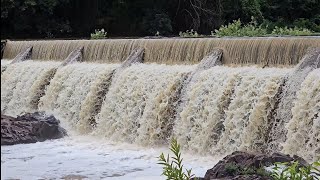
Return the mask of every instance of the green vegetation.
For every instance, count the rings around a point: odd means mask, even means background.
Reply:
[[[249,24],[243,26],[240,20],[240,19],[234,21],[225,26],[220,27],[218,30],[215,30],[215,33],[211,32],[212,37],[213,36],[222,37],[226,36],[241,37],[245,36],[252,37],[264,36],[285,35],[297,36],[308,35],[312,35],[312,31],[308,29],[304,28],[297,28],[299,27],[290,28],[286,27],[282,28],[275,26],[272,30],[268,32],[268,26],[264,27],[261,25],[258,26],[256,21],[252,20]]]
[[[320,159],[312,164],[307,166],[300,166],[298,161],[290,163],[275,163],[273,168],[271,172],[267,171],[264,167],[256,168],[244,168],[234,163],[229,163],[225,165],[226,176],[245,175],[255,175],[253,174],[259,175],[263,177],[270,177],[275,180],[313,180],[318,179],[320,172]],[[166,157],[162,152],[158,159],[158,164],[163,165],[163,171],[162,175],[166,176],[166,179],[171,180],[189,180],[194,177],[190,169],[183,169],[184,166],[182,162],[183,158],[181,156],[181,148],[176,139],[172,139],[170,147],[170,151],[175,155],[170,158],[169,153]]]
[[[96,31],[95,29],[95,33],[91,33],[91,39],[103,39],[107,37],[107,31],[106,33],[104,29],[99,30],[98,28]]]
[[[202,36],[198,34],[196,30],[195,32],[192,28],[189,32],[189,30],[186,30],[186,32],[179,32],[179,36],[182,37],[198,37]]]
[[[258,27],[255,21],[251,21],[249,24],[242,26],[240,19],[238,20],[233,21],[233,23],[229,23],[228,25],[220,27],[217,31],[216,29],[214,34],[212,31],[212,36],[222,37],[225,36],[233,36],[240,37],[245,36],[254,37],[259,36],[263,36],[267,35],[267,29],[261,27],[261,25],[259,26]]]
[[[243,168],[234,163],[228,163],[230,164],[226,164],[225,170],[227,174],[225,174],[229,176],[240,175],[252,175],[257,174],[264,177],[267,177],[271,175],[271,173],[266,170],[266,169],[262,167],[260,168]]]
[[[276,163],[274,168],[272,169],[274,170],[271,175],[272,178],[276,180],[289,180],[287,179],[294,180],[311,180],[318,179],[316,175],[316,173],[319,174],[320,172],[320,161],[317,161],[312,164],[306,167],[299,167],[299,163],[298,162],[294,162],[290,164],[286,163]]]
[[[277,26],[272,30],[271,34],[276,35],[288,35],[295,36],[308,35],[312,35],[312,33],[309,29],[303,28],[293,27],[295,28],[289,28],[285,26],[284,28],[278,27]]]
[[[264,34],[264,29],[259,29],[260,26],[254,26],[250,25],[251,17],[255,17],[256,23],[267,29],[270,34],[277,25],[279,31],[288,34],[286,29],[293,29],[288,32],[299,30],[308,29],[313,32],[320,32],[320,2],[317,0],[301,0],[297,1],[287,0],[193,0],[112,0],[105,1],[101,0],[26,0],[22,1],[14,0],[1,0],[1,38],[49,38],[84,37],[89,38],[91,33],[96,29],[104,28],[108,32],[108,36],[151,36],[155,35],[157,31],[164,36],[178,35],[180,31],[184,31],[191,28],[199,34],[209,34],[213,29],[218,29],[223,25],[227,25],[240,18],[243,25],[240,34],[247,36],[255,36],[256,33],[260,34]],[[280,31],[280,27],[285,30]]]
[[[167,176],[165,177],[169,180],[189,180],[194,176],[191,171],[191,169],[185,169],[186,172],[184,172],[182,161],[180,146],[175,139],[172,139],[171,144],[170,151],[175,155],[170,158],[169,153],[166,158],[165,156],[162,152],[161,154],[158,158],[159,164],[163,166],[163,171],[162,175]]]

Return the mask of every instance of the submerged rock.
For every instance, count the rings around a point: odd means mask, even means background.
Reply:
[[[280,153],[273,153],[272,155],[262,154],[256,154],[238,151],[236,151],[231,154],[226,156],[220,161],[211,169],[207,170],[204,178],[205,180],[222,179],[231,179],[254,180],[261,180],[272,179],[264,169],[264,167],[272,165],[277,162],[287,162],[298,161],[301,166],[307,166],[308,164],[303,158],[296,156],[291,157],[291,156]]]
[[[44,141],[50,139],[56,139],[61,138],[66,135],[66,131],[61,127],[59,125],[60,122],[53,116],[48,116],[41,112],[37,112],[33,113],[27,113],[23,115],[16,118],[14,117],[3,115],[1,113],[1,145],[10,145],[26,143],[34,143],[40,141]]]

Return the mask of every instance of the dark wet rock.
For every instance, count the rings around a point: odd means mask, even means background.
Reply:
[[[83,57],[84,47],[80,47],[71,52],[65,60],[61,63],[60,67],[67,66],[65,65],[71,64],[77,62],[81,62],[83,61]]]
[[[53,116],[48,116],[41,112],[34,113],[28,113],[17,117],[17,118],[1,114],[1,145],[10,145],[28,143],[34,143],[40,141],[44,141],[50,139],[56,139],[61,138],[66,135],[66,131],[61,127],[59,125],[60,122]]]
[[[144,59],[144,52],[145,52],[144,48],[137,48],[133,50],[127,58],[121,65],[119,69],[121,69],[121,70],[130,66],[133,64],[140,63],[142,63]]]
[[[1,40],[1,60],[3,58],[3,54],[7,41],[8,40]]]
[[[31,46],[29,47],[24,51],[20,52],[11,62],[10,64],[12,64],[22,62],[28,60],[30,60],[31,59],[33,47]]]
[[[309,164],[302,158],[297,156],[292,157],[288,155],[280,153],[273,153],[272,155],[262,154],[258,154],[236,151],[229,155],[224,158],[220,161],[211,169],[207,170],[204,178],[205,180],[222,179],[231,179],[254,180],[260,180],[271,179],[267,171],[265,171],[263,167],[272,165],[277,162],[287,162],[298,161],[300,166],[305,166]]]

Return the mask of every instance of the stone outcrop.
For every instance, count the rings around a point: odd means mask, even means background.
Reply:
[[[1,60],[3,58],[3,54],[5,47],[5,46],[7,42],[7,40],[1,40]]]
[[[270,179],[270,177],[265,175],[261,170],[263,167],[270,166],[277,162],[287,162],[298,161],[301,166],[307,166],[308,164],[303,158],[296,156],[291,157],[291,156],[279,153],[273,153],[272,155],[262,154],[252,154],[244,152],[236,151],[229,155],[224,158],[220,161],[211,169],[207,170],[204,178],[205,180],[222,179],[232,179],[255,180],[259,180]]]
[[[12,60],[10,64],[18,63],[19,62],[23,62],[23,61],[31,59],[32,53],[32,51],[33,47],[31,46],[29,47],[25,50],[26,51],[21,52]]]
[[[134,49],[124,62],[122,63],[120,67],[117,71],[124,69],[132,65],[133,64],[138,63],[142,63],[143,61],[144,56],[144,52],[145,52],[143,48],[136,48],[138,49]]]
[[[3,115],[1,113],[1,145],[10,145],[26,143],[34,143],[40,141],[44,141],[50,139],[56,139],[61,138],[66,135],[66,131],[61,127],[59,125],[60,122],[53,116],[47,116],[42,112],[37,112],[33,113],[28,113],[17,117],[17,118],[9,116]]]
[[[65,65],[71,64],[77,62],[82,62],[83,58],[83,55],[84,47],[80,47],[71,52],[65,60],[61,63],[60,67],[67,66]]]

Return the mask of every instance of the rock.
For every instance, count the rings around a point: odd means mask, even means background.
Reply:
[[[220,179],[232,179],[255,180],[259,180],[270,179],[270,178],[262,168],[266,166],[270,166],[277,162],[287,162],[298,161],[300,166],[305,166],[309,164],[302,158],[297,156],[291,157],[287,155],[280,153],[273,153],[272,155],[248,153],[244,152],[236,151],[229,155],[224,158],[220,161],[211,169],[207,170],[204,178],[205,180]]]
[[[67,66],[65,65],[71,64],[77,62],[82,62],[83,58],[84,47],[80,47],[71,52],[68,56],[60,65],[60,67]]]
[[[60,122],[53,116],[47,116],[42,112],[37,112],[33,113],[28,113],[23,115],[16,118],[10,116],[2,115],[1,113],[1,145],[10,145],[26,143],[34,143],[40,141],[44,141],[50,139],[56,139],[61,138],[66,135],[66,131],[61,127],[59,125]]]
[[[7,40],[1,40],[1,60],[3,58],[3,54],[5,47],[5,46],[7,42]]]
[[[30,60],[31,59],[33,47],[31,46],[29,47],[24,51],[20,52],[11,62],[10,64],[12,64],[22,62],[28,60]]]
[[[119,69],[121,69],[121,70],[126,68],[132,65],[132,64],[141,63],[143,62],[144,58],[144,52],[145,52],[144,48],[137,48],[133,50],[127,58],[121,65]]]

